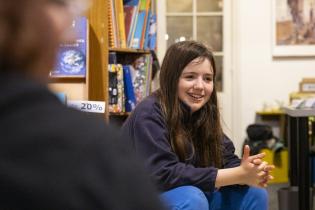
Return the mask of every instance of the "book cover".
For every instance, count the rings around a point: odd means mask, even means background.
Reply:
[[[130,36],[130,34],[132,31],[134,16],[135,15],[137,11],[137,7],[133,6],[125,5],[124,7],[125,23],[125,31],[127,40],[127,44]]]
[[[117,64],[116,66],[117,76],[117,84],[118,96],[117,107],[116,111],[119,112],[125,112],[125,102],[124,85],[123,67],[121,64]]]
[[[156,50],[156,45],[157,33],[157,29],[156,14],[152,14],[150,20],[150,25],[148,35],[148,48],[151,50]]]
[[[144,49],[144,45],[146,34],[147,29],[149,25],[150,18],[149,16],[151,0],[141,0],[141,10],[145,11],[145,15],[144,22],[143,26],[142,31],[140,42],[140,48],[143,49]]]
[[[139,0],[123,0],[123,4],[126,5],[134,6],[138,6],[139,2]]]
[[[74,19],[71,26],[75,33],[75,38],[73,42],[69,43],[62,43],[60,46],[59,51],[57,55],[57,61],[54,69],[50,73],[50,77],[86,77],[87,63],[87,49],[88,41],[87,37],[88,31],[88,25],[86,17],[79,17]]]
[[[139,11],[137,19],[137,22],[133,38],[131,41],[131,48],[139,49],[140,47],[141,38],[142,34],[142,30],[144,26],[144,22],[146,14],[146,12],[144,11]]]
[[[109,93],[109,112],[116,113],[124,112],[125,108],[125,104],[124,99],[125,101],[124,94],[124,89],[123,72],[123,68],[121,64],[109,64],[108,68],[109,74],[109,85],[108,89]]]
[[[117,81],[117,72],[114,64],[109,64],[108,67],[109,84],[108,86],[109,96],[108,100],[109,106],[109,111],[112,112],[114,110],[118,103],[118,98]]]
[[[126,48],[126,39],[125,24],[124,15],[123,0],[115,0],[115,5],[116,19],[117,27],[119,32],[118,41],[119,39],[119,44],[121,48]]]
[[[148,43],[149,45],[149,35],[151,20],[151,11],[148,12],[148,17],[146,18],[148,18],[145,34],[145,36],[143,40],[144,41],[143,45],[143,49],[149,49]]]
[[[132,72],[134,92],[136,100],[136,103],[138,103],[144,99],[149,94],[147,85],[148,86],[151,80],[150,80],[149,76],[151,75],[150,71],[151,59],[152,61],[150,53],[149,55],[144,55],[135,60],[132,67],[130,67]]]
[[[124,85],[125,99],[125,110],[126,112],[130,112],[134,109],[136,105],[136,100],[133,85],[132,78],[130,70],[130,66],[126,65],[124,65],[123,68]]]
[[[125,0],[123,1],[124,7],[134,7],[134,12],[132,18],[130,27],[129,32],[127,38],[127,47],[131,48],[132,44],[132,42],[134,35],[138,19],[138,15],[140,3],[139,0]]]

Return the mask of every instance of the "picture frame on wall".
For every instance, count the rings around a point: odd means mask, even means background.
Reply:
[[[273,29],[272,34],[272,38],[273,56],[297,57],[304,56],[315,56],[315,0],[272,0],[273,8],[272,21]]]

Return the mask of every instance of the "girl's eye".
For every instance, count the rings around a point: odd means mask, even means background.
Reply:
[[[205,81],[209,82],[213,81],[213,78],[211,77],[207,77],[206,76]]]
[[[188,79],[193,79],[195,77],[192,75],[186,75],[185,78]]]

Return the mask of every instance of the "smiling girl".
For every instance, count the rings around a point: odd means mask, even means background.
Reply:
[[[184,41],[172,45],[167,51],[161,68],[160,79],[160,89],[155,92],[140,103],[126,121],[122,129],[125,134],[131,137],[130,142],[137,153],[145,159],[147,168],[154,182],[161,191],[161,198],[168,209],[200,210],[219,209],[237,210],[241,209],[254,210],[267,210],[267,195],[264,188],[272,177],[268,173],[273,167],[262,161],[264,154],[249,156],[249,147],[245,145],[243,158],[241,161],[234,153],[235,149],[231,140],[223,133],[220,123],[220,114],[218,109],[216,89],[215,85],[216,69],[212,52],[203,44],[193,41]]]

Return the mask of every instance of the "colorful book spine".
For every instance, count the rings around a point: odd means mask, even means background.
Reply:
[[[148,12],[148,17],[146,18],[148,18],[145,34],[145,36],[143,40],[144,41],[143,45],[143,49],[149,49],[148,43],[149,45],[149,35],[151,20],[151,11]]]
[[[117,73],[115,64],[110,64],[108,65],[109,83],[108,89],[109,93],[109,100],[108,98],[109,106],[109,112],[115,112],[117,111],[118,101],[118,90],[117,83],[118,85],[117,77]]]
[[[150,23],[148,39],[148,48],[151,50],[156,50],[156,45],[157,33],[157,29],[156,14],[154,14],[151,16]]]
[[[124,83],[123,66],[121,64],[117,64],[116,66],[117,74],[117,83],[118,95],[117,108],[117,112],[125,112],[125,98],[124,87]]]
[[[133,85],[132,78],[130,70],[130,68],[128,65],[124,65],[123,68],[124,80],[125,104],[125,110],[126,112],[130,112],[135,108],[136,104],[136,99],[135,97]]]
[[[141,10],[145,11],[145,15],[144,22],[143,26],[142,31],[140,42],[140,48],[143,49],[144,49],[144,45],[146,34],[146,32],[148,27],[149,19],[149,15],[151,0],[139,0],[142,1],[141,4]]]
[[[120,64],[109,64],[108,68],[109,76],[109,89],[108,87],[109,95],[109,112],[114,113],[120,113],[125,111],[125,104],[124,87],[123,70],[123,66]]]
[[[115,0],[115,5],[116,19],[117,17],[116,22],[119,33],[118,40],[119,40],[119,44],[121,48],[126,48],[126,38],[124,14],[123,1],[124,0]]]
[[[134,10],[133,14],[129,31],[127,38],[127,46],[130,48],[132,44],[132,42],[134,35],[137,22],[138,18],[139,4],[139,0],[124,0],[124,7],[133,7],[134,9]]]
[[[142,35],[142,30],[144,25],[145,15],[146,17],[146,12],[144,11],[139,11],[138,15],[137,22],[133,38],[131,42],[131,48],[139,49],[140,48],[140,44]]]

